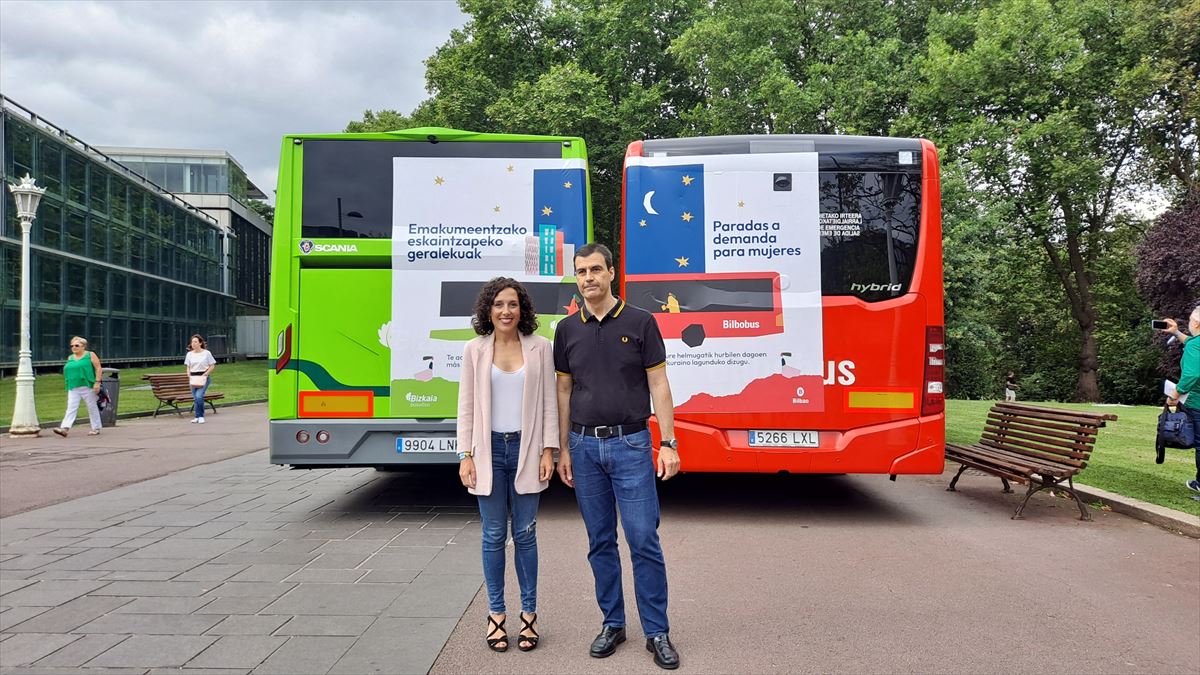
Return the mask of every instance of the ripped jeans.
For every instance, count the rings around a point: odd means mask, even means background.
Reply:
[[[504,596],[505,578],[505,551],[510,513],[515,554],[515,569],[520,588],[522,612],[536,613],[538,558],[536,536],[536,516],[540,499],[540,493],[518,494],[514,485],[520,449],[520,432],[492,432],[492,490],[489,496],[478,496],[482,527],[482,558],[490,611],[493,615],[506,613]]]

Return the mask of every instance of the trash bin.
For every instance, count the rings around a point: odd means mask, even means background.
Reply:
[[[119,369],[104,367],[102,370],[102,386],[107,393],[110,400],[108,406],[101,411],[101,416],[102,427],[112,427],[116,425],[119,394]]]

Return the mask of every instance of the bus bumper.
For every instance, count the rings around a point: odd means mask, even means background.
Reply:
[[[945,439],[944,414],[865,426],[847,431],[819,430],[820,446],[813,448],[767,448],[749,447],[747,430],[731,429],[727,430],[680,420],[674,422],[676,436],[680,444],[681,472],[817,473],[828,474],[939,474],[944,470]],[[651,417],[651,428],[656,449],[660,436],[656,421]]]
[[[269,424],[270,463],[280,465],[290,465],[294,468],[321,468],[410,465],[435,465],[458,464],[456,451],[398,452],[397,438],[428,438],[432,447],[451,445],[456,435],[455,421],[431,421],[408,419],[306,419],[272,420]],[[317,441],[318,433],[323,431],[329,434],[327,443]],[[302,430],[310,437],[302,444],[296,436]]]

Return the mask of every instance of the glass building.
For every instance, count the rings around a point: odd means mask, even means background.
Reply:
[[[105,362],[114,363],[180,359],[190,334],[229,335],[233,333],[236,300],[230,281],[239,275],[229,252],[232,234],[213,217],[0,94],[0,178],[7,184],[28,173],[46,190],[31,231],[31,346],[35,365],[60,365],[67,355],[69,337],[81,334]],[[5,188],[0,204],[0,368],[12,368],[17,360],[20,307],[20,228],[12,197]],[[224,179],[236,183],[241,180],[227,170]],[[212,180],[221,181],[219,170]]]
[[[227,253],[230,264],[225,282],[238,301],[234,309],[238,315],[266,315],[269,283],[269,267],[271,224],[249,207],[249,200],[265,200],[267,195],[249,180],[245,171],[231,155],[221,150],[146,148],[100,146],[99,150],[134,171],[141,174],[216,219],[221,227],[232,234],[227,243]],[[245,351],[239,344],[237,351]]]

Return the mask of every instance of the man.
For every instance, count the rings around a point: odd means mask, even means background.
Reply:
[[[591,657],[609,657],[626,638],[620,560],[616,539],[616,508],[620,509],[621,520],[633,565],[636,598],[647,647],[660,667],[673,670],[679,666],[679,655],[668,636],[666,567],[657,532],[659,507],[654,475],[666,481],[676,474],[680,463],[673,427],[673,405],[665,368],[665,346],[654,317],[645,310],[629,306],[610,292],[614,274],[611,251],[599,243],[580,247],[573,257],[577,284],[584,302],[578,313],[558,322],[554,344],[561,440],[558,472],[563,482],[574,489],[589,538],[588,558],[592,568],[598,604],[603,614],[603,628],[590,647]],[[652,399],[663,439],[655,467],[647,424]]]

